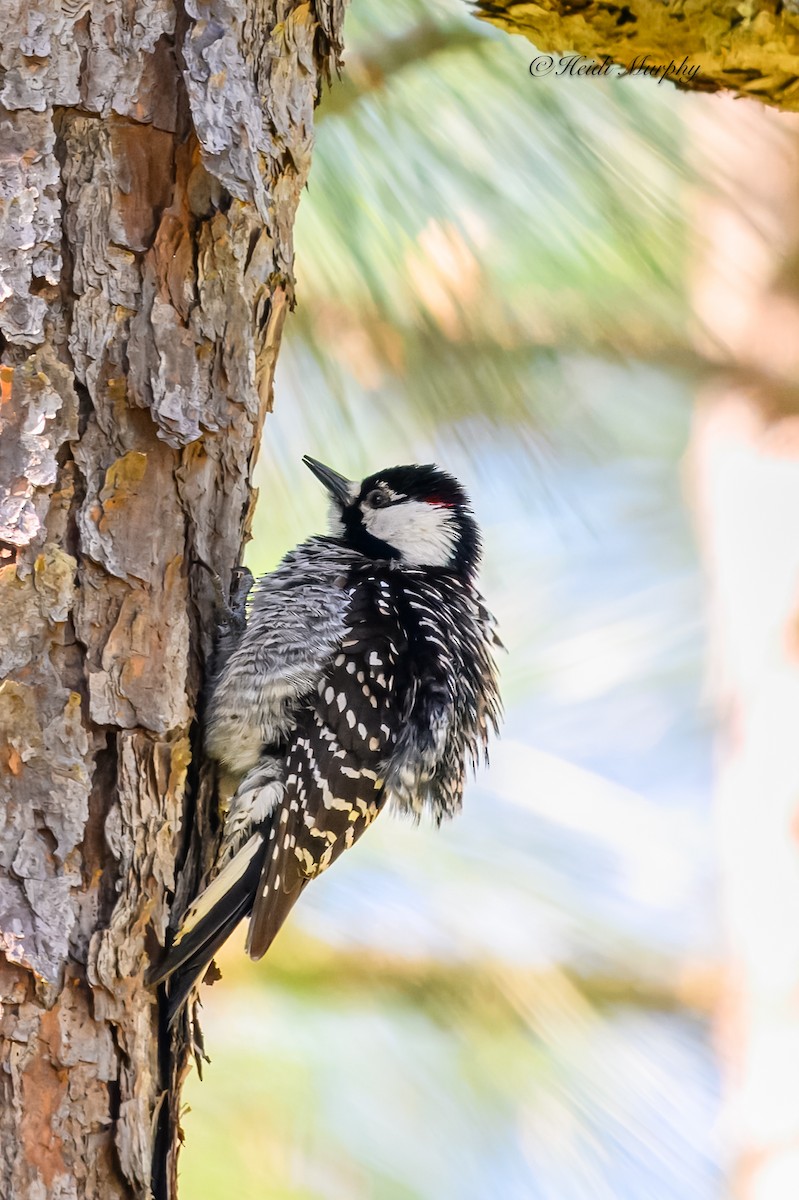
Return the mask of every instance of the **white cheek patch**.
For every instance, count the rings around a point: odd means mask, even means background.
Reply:
[[[363,514],[363,524],[371,534],[395,548],[409,565],[446,566],[451,563],[457,542],[457,529],[452,511],[445,507],[430,504],[416,500],[409,500],[386,508],[365,510]]]

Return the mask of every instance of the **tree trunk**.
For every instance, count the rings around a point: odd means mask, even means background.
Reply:
[[[700,394],[693,443],[693,464],[709,589],[714,689],[721,722],[717,799],[721,910],[728,939],[729,963],[719,1030],[725,1079],[725,1130],[731,1143],[732,1193],[741,1200],[778,1200],[799,1195],[799,937],[796,914],[799,909],[799,507],[799,393],[795,382],[799,365],[799,120],[728,102],[696,113],[696,152],[710,183],[698,214],[706,249],[694,285],[694,304],[705,338],[740,364],[740,377],[721,377]],[[758,375],[757,387],[740,381]]]
[[[173,3],[169,0],[64,0],[38,5],[12,0],[0,14],[0,145],[4,179],[0,199],[0,480],[0,606],[0,746],[4,799],[0,855],[0,1195],[15,1199],[147,1197],[174,1196],[179,1090],[190,1050],[180,1035],[169,1046],[144,971],[164,940],[172,906],[178,913],[199,882],[214,821],[211,782],[196,755],[195,713],[214,620],[211,569],[226,583],[246,536],[251,500],[250,479],[285,314],[293,302],[292,225],[311,156],[313,110],[322,77],[339,54],[343,0]]]

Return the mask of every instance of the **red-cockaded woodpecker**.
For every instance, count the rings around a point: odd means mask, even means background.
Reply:
[[[151,982],[166,980],[171,1018],[178,1012],[218,948],[242,919],[251,916],[246,949],[255,960],[265,953],[303,889],[359,838],[389,801],[414,815],[429,809],[437,823],[459,811],[467,766],[475,767],[501,715],[493,650],[494,623],[474,583],[480,555],[480,535],[462,487],[452,476],[432,465],[390,467],[354,483],[308,456],[304,460],[333,498],[330,535],[313,537],[288,554],[279,567],[256,583],[247,623],[212,686],[205,727],[205,749],[238,784],[226,815],[216,875],[186,912],[165,961],[156,970]]]

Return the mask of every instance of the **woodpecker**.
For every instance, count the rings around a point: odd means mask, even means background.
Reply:
[[[225,817],[215,876],[186,912],[165,960],[152,974],[151,983],[167,982],[169,1018],[174,1020],[220,946],[243,918],[250,916],[246,950],[254,960],[264,955],[303,889],[361,836],[388,803],[417,817],[428,810],[437,824],[460,810],[466,771],[486,759],[489,734],[498,730],[501,711],[493,649],[499,645],[494,621],[474,583],[482,545],[465,491],[455,478],[432,464],[390,467],[355,483],[307,455],[303,461],[330,493],[330,535],[310,538],[287,555],[278,568],[254,585],[248,616],[225,625],[225,654],[212,685],[204,731],[204,751],[216,761],[232,795]]]

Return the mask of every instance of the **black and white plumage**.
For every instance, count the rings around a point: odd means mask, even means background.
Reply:
[[[222,942],[243,917],[252,915],[246,947],[253,959],[263,956],[304,887],[353,844],[389,802],[418,816],[427,808],[438,823],[460,809],[466,768],[476,766],[501,715],[492,647],[497,643],[493,621],[473,583],[480,555],[479,534],[462,487],[453,477],[433,466],[394,467],[354,484],[307,456],[305,462],[332,494],[331,536],[311,538],[287,555],[277,570],[257,582],[246,627],[217,674],[206,716],[205,747],[232,784],[215,877],[186,912],[166,959],[152,981],[168,980],[170,1013],[175,1016]]]

